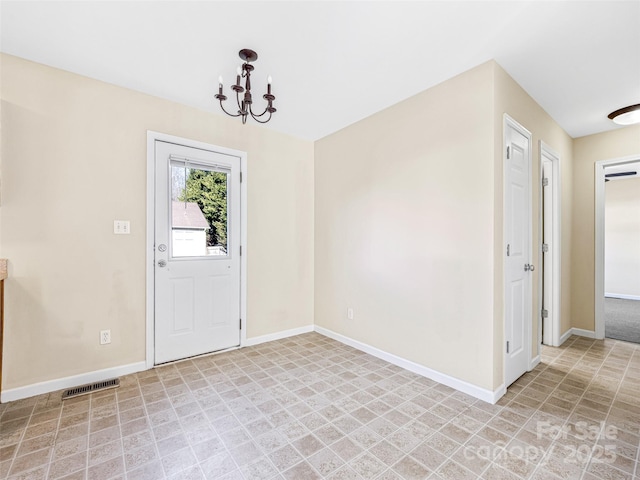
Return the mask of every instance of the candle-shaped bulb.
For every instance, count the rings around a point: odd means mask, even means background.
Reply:
[[[223,83],[223,77],[221,76],[220,75],[218,79],[219,81],[219,86],[222,87]]]
[[[223,91],[223,80],[222,76],[219,76],[218,81],[219,79],[219,95],[222,95]]]
[[[237,72],[236,85],[239,86],[240,86],[240,82],[241,78],[242,70],[240,66],[237,67]]]
[[[267,81],[268,85],[267,86],[267,94],[271,94],[271,90],[272,78],[269,74]]]

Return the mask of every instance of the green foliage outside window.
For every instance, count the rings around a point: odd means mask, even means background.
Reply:
[[[207,232],[207,246],[224,246],[226,251],[227,245],[227,176],[225,173],[196,169],[190,169],[186,181],[186,187],[178,199],[180,201],[193,202],[198,204],[211,228]]]

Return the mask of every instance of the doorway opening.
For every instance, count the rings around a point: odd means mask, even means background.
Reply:
[[[595,299],[595,326],[595,338],[600,339],[605,338],[605,294],[614,292],[606,292],[605,287],[605,247],[606,243],[605,232],[605,210],[606,186],[607,174],[615,173],[619,171],[625,171],[632,170],[634,165],[640,166],[640,155],[636,155],[614,159],[599,161],[595,163],[595,280],[595,287],[594,291]]]
[[[605,293],[604,306],[605,337],[636,343],[640,343],[640,166],[640,162],[604,166],[605,181],[604,196],[604,287]]]

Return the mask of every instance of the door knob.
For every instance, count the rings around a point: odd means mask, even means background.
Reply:
[[[158,261],[158,266],[162,268],[166,266],[167,263],[166,260],[162,259]]]
[[[530,264],[525,264],[524,266],[524,270],[525,272],[529,271],[533,272],[535,269],[534,265]]]

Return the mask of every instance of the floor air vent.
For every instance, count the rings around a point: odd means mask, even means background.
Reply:
[[[108,380],[85,385],[66,390],[62,393],[62,400],[63,400],[91,393],[102,390],[119,387],[120,383],[120,379],[112,379]]]

